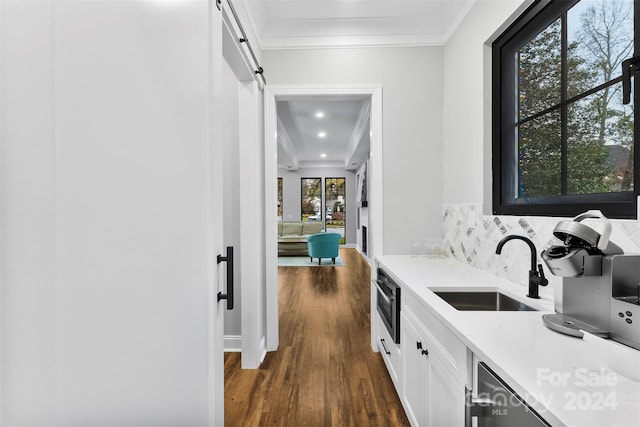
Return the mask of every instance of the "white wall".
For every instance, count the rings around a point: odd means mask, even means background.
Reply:
[[[369,196],[370,184],[368,175],[369,163],[368,161],[360,165],[360,166],[356,172],[356,206],[360,208],[356,215],[357,215],[356,221],[359,221],[359,229],[357,226],[356,235],[356,247],[369,258],[372,256],[369,250],[370,245],[369,241],[371,232],[369,229],[369,207],[362,207],[363,194],[363,190],[365,191],[364,198],[365,202],[369,200]],[[366,232],[366,236],[363,236],[363,227],[367,228]],[[358,182],[361,178],[362,182]]]
[[[491,183],[491,49],[487,40],[502,27],[505,23],[525,2],[521,0],[478,0],[469,12],[459,27],[450,38],[444,49],[443,158],[443,171],[442,178],[444,203],[471,203],[482,204],[485,199],[490,201]],[[485,210],[492,208],[485,205]]]
[[[267,320],[266,305],[265,216],[264,167],[265,149],[263,127],[263,113],[264,97],[256,81],[242,81],[239,85],[239,93],[240,127],[239,131],[240,185],[240,239],[241,243],[240,252],[242,275],[241,289],[242,299],[241,321],[242,339],[242,369],[257,369],[266,354],[266,324]]]
[[[443,49],[438,47],[402,48],[322,49],[308,50],[271,50],[263,52],[265,75],[270,84],[320,85],[325,84],[381,84],[383,104],[383,190],[384,198],[383,229],[384,253],[410,253],[411,237],[436,236],[441,235],[442,175],[442,117]]]
[[[346,177],[346,220],[345,243],[350,244],[356,244],[356,196],[355,192],[356,184],[354,172],[338,168],[301,168],[296,171],[289,171],[283,168],[278,168],[278,177],[283,177],[283,221],[300,221],[301,217],[301,178],[322,178],[323,192],[324,194],[324,178]]]
[[[223,195],[224,199],[223,210],[224,235],[223,239],[225,246],[233,246],[235,250],[234,278],[236,284],[242,283],[240,263],[241,263],[240,242],[240,218],[238,214],[240,210],[240,175],[241,171],[239,153],[239,112],[238,81],[235,74],[225,60],[223,67],[224,74],[224,98],[225,112],[223,134]],[[235,286],[234,310],[225,310],[224,319],[224,332],[226,337],[241,336],[241,286]]]
[[[282,206],[283,210],[282,221],[300,221],[301,217],[301,197],[300,178],[305,177],[318,177],[322,175],[313,175],[304,173],[300,174],[294,171],[289,171],[283,168],[278,168],[278,177],[283,179],[283,195]]]

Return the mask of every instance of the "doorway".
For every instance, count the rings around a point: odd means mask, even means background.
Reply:
[[[262,106],[263,102],[261,85],[247,61],[246,53],[234,33],[234,26],[228,13],[223,13],[223,54],[225,62],[223,69],[224,80],[223,91],[225,108],[222,113],[223,129],[223,223],[226,244],[235,247],[234,277],[237,284],[234,310],[224,312],[224,344],[225,352],[241,352],[242,369],[257,369],[266,353],[266,340],[264,334],[264,279],[264,263],[255,261],[263,259],[264,245],[260,236],[264,236],[262,205],[262,186],[263,148],[261,127]]]
[[[328,232],[340,234],[340,243],[348,247],[354,247],[358,241],[356,232],[360,225],[357,216],[366,214],[359,209],[361,202],[356,189],[357,185],[356,173],[369,160],[370,144],[370,95],[336,96],[332,95],[298,97],[288,100],[277,100],[278,168],[279,197],[278,201],[279,219],[284,222],[314,222]],[[303,253],[307,245],[303,243],[299,251]],[[283,255],[284,248],[279,246],[279,255]]]
[[[301,100],[319,96],[331,99],[370,99],[370,146],[367,176],[369,189],[369,198],[367,206],[369,211],[367,228],[368,256],[370,260],[382,254],[382,132],[382,89],[380,85],[301,86],[274,86],[265,86],[265,163],[264,167],[265,221],[266,325],[267,351],[277,351],[279,341],[278,324],[278,295],[277,244],[278,196],[277,192],[278,166],[277,162],[278,152],[278,112],[277,105],[279,101]],[[371,294],[372,303],[376,295]]]

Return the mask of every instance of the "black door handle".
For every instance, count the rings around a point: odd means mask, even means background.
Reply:
[[[232,310],[234,307],[234,262],[233,247],[229,245],[226,249],[226,256],[217,255],[217,263],[219,264],[222,262],[227,262],[227,282],[226,289],[227,293],[218,292],[217,297],[217,301],[223,300],[227,300],[227,310]]]

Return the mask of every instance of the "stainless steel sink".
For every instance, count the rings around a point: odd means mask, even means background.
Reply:
[[[434,291],[434,293],[458,310],[467,311],[537,311],[537,310],[517,300],[497,291]]]

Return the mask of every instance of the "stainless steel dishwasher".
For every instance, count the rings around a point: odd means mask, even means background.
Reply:
[[[477,398],[472,398],[471,391],[467,389],[465,425],[469,427],[473,425],[480,427],[527,427],[550,426],[536,411],[525,403],[523,399],[519,396],[483,362],[479,362],[477,366]],[[473,418],[477,419],[477,425],[472,422]]]

